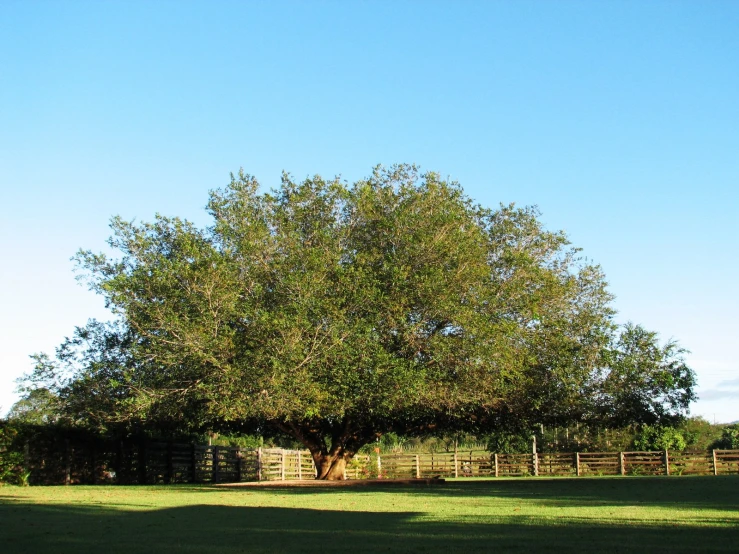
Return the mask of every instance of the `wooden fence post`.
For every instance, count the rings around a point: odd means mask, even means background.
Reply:
[[[580,453],[576,451],[575,455],[576,475],[579,476],[581,475],[580,460]]]
[[[378,479],[381,478],[381,473],[382,469],[381,458],[379,451],[377,454],[377,471]]]
[[[64,485],[69,485],[71,482],[71,448],[69,439],[65,439],[64,459],[65,473],[64,479],[65,481]]]
[[[147,464],[148,464],[146,443],[145,439],[141,439],[139,443],[139,449],[138,456],[139,460],[138,475],[138,484],[143,485],[147,484]]]
[[[415,476],[418,480],[421,476],[420,472],[419,454],[415,454]]]
[[[495,477],[499,477],[499,468],[498,455],[496,452],[494,455],[494,471]]]
[[[285,479],[285,467],[286,457],[285,450],[281,448],[281,457],[280,472],[281,480],[284,481]]]
[[[257,450],[256,464],[257,480],[257,481],[261,481],[263,476],[262,473],[262,449],[260,446]]]
[[[298,479],[301,480],[303,479],[302,474],[302,454],[300,450],[299,449],[297,453],[298,473]]]
[[[236,451],[236,478],[237,482],[241,482],[242,478],[242,457],[241,448],[237,446]]]
[[[624,454],[623,452],[619,452],[619,469],[620,475],[624,476],[625,474],[625,465]]]
[[[716,455],[716,451],[714,448],[712,451],[712,457],[713,473],[715,476],[718,475],[717,459]]]
[[[191,476],[190,483],[197,483],[197,471],[196,452],[196,448],[195,444],[191,444],[191,449],[190,470]]]
[[[90,446],[90,480],[92,485],[96,485],[96,471],[97,461],[96,450],[94,442]]]
[[[122,482],[123,462],[124,455],[123,450],[123,441],[119,439],[116,443],[116,455],[114,465],[114,467],[116,482],[120,484]]]
[[[24,467],[30,471],[31,467],[30,442],[26,441],[24,444],[23,454],[24,458]]]
[[[458,479],[458,469],[459,465],[458,460],[458,447],[457,438],[455,438],[454,447],[454,477]]]
[[[669,456],[668,449],[665,449],[664,454],[665,475],[669,476],[670,475]]]
[[[212,447],[212,482],[216,485],[219,481],[219,459],[220,455],[219,446],[217,445]]]
[[[174,481],[173,453],[173,445],[172,441],[168,441],[166,449],[166,467],[165,484],[172,484]]]

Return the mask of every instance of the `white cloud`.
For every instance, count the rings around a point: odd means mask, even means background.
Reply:
[[[710,390],[703,391],[699,393],[699,399],[702,401],[712,401],[726,399],[735,399],[739,400],[739,389],[731,390],[709,389]]]

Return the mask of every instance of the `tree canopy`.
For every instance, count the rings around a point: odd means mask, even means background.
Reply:
[[[505,205],[493,210],[475,204],[456,183],[446,182],[433,172],[420,175],[414,166],[377,167],[369,178],[352,184],[315,177],[299,182],[284,174],[279,189],[261,194],[256,179],[241,172],[224,189],[211,192],[207,208],[214,223],[203,229],[181,219],[158,216],[149,224],[113,219],[110,246],[121,254],[116,258],[83,250],[76,257],[90,284],[119,318],[117,326],[84,328],[61,351],[61,360],[78,367],[63,388],[67,397],[98,406],[111,421],[135,418],[189,426],[254,425],[276,429],[301,441],[311,451],[321,478],[341,478],[345,463],[362,446],[388,432],[419,434],[487,430],[538,423],[559,423],[599,416],[637,420],[647,412],[659,416],[684,413],[693,397],[694,377],[674,343],[656,357],[632,344],[633,327],[619,336],[602,269],[581,259],[564,233],[545,230],[536,209]],[[39,371],[49,373],[59,362],[39,358]],[[91,348],[81,348],[83,334]],[[618,415],[614,404],[627,405]]]

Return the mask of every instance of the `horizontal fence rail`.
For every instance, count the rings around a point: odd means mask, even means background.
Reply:
[[[25,449],[26,465],[31,472],[30,482],[34,484],[115,483],[125,484],[228,483],[255,481],[283,481],[315,479],[316,470],[312,455],[306,450],[290,450],[275,448],[249,448],[152,442],[121,442],[114,444],[75,444],[64,440],[46,444],[30,445]],[[714,475],[739,474],[739,450],[713,450],[709,452],[683,452],[661,451],[546,453],[508,454],[472,450],[466,452],[365,454],[356,455],[347,465],[344,477],[348,479],[397,479],[447,477],[579,476],[636,475]]]

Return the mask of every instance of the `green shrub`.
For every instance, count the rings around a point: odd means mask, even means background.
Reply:
[[[685,420],[680,427],[680,429],[688,444],[687,447],[692,450],[708,450],[721,436],[723,426],[712,424],[703,418],[696,416]]]
[[[652,426],[644,426],[640,432],[634,437],[634,448],[638,450],[648,451],[677,450],[685,450],[687,443],[683,435],[679,430],[672,427]]]
[[[734,425],[729,425],[723,428],[721,437],[713,443],[712,448],[717,449],[739,449],[739,424],[732,424]]]
[[[24,467],[24,456],[15,443],[18,433],[16,429],[6,422],[0,422],[0,483],[14,484],[19,485],[28,485],[28,480],[30,476],[30,472]]]
[[[514,453],[531,452],[532,448],[532,444],[531,433],[523,432],[514,433],[503,431],[499,431],[491,434],[485,437],[488,446],[488,450],[492,452],[503,453]]]

